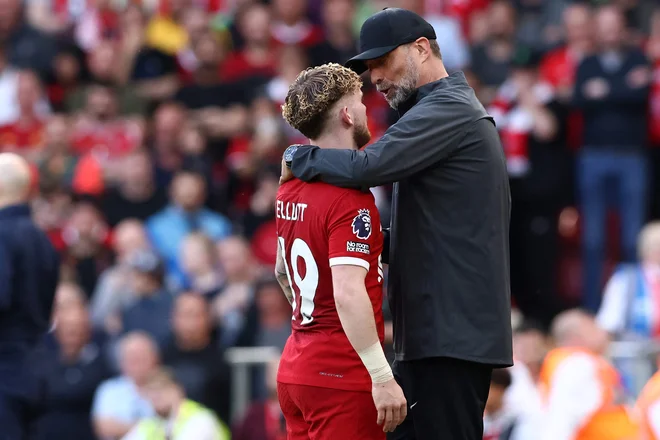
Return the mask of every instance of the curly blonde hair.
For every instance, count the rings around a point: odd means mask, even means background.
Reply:
[[[329,63],[323,65],[307,69],[301,72],[289,88],[285,101],[282,107],[282,114],[287,123],[310,139],[317,139],[324,129],[327,111],[337,102],[346,95],[361,90],[362,82],[359,76],[351,70],[335,63]]]

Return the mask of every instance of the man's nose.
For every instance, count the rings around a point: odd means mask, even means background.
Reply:
[[[376,68],[374,69],[369,69],[370,79],[372,83],[372,84],[377,85],[383,81],[383,76],[380,69]]]

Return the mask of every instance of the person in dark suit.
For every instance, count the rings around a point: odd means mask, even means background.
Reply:
[[[3,152],[0,156],[0,428],[0,440],[21,440],[26,437],[31,409],[39,396],[39,387],[35,376],[31,372],[28,357],[50,325],[51,310],[59,276],[59,257],[46,235],[32,221],[28,202],[31,180],[30,166],[20,156]]]

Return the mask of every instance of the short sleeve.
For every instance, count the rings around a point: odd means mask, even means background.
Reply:
[[[354,190],[347,190],[345,195],[336,201],[330,209],[328,220],[329,266],[344,265],[354,265],[364,267],[368,272],[371,263],[374,259],[374,254],[380,253],[382,249],[382,243],[379,218],[373,195],[369,193],[364,193]]]
[[[92,417],[98,419],[109,418],[125,423],[129,423],[133,421],[133,417],[130,413],[130,407],[127,401],[127,394],[123,392],[123,388],[120,383],[113,379],[102,384],[96,391],[92,408]]]
[[[109,416],[114,415],[113,407],[118,403],[115,398],[111,382],[104,382],[97,390],[94,397],[92,409],[92,413],[93,417],[98,418],[108,417]]]

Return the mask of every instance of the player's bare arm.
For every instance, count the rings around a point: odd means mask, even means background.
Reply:
[[[378,337],[372,305],[365,286],[366,270],[362,266],[342,265],[332,266],[333,289],[336,307],[343,328],[351,344],[358,354],[369,373],[372,379],[372,392],[375,405],[378,411],[378,425],[382,424],[384,432],[391,432],[405,419],[407,412],[406,400],[401,389],[394,379],[392,371],[384,353]]]
[[[292,290],[287,272],[286,264],[282,256],[282,251],[280,246],[278,243],[277,252],[276,262],[275,269],[275,275],[278,282],[282,289],[290,304],[292,304],[294,300],[294,295]]]

